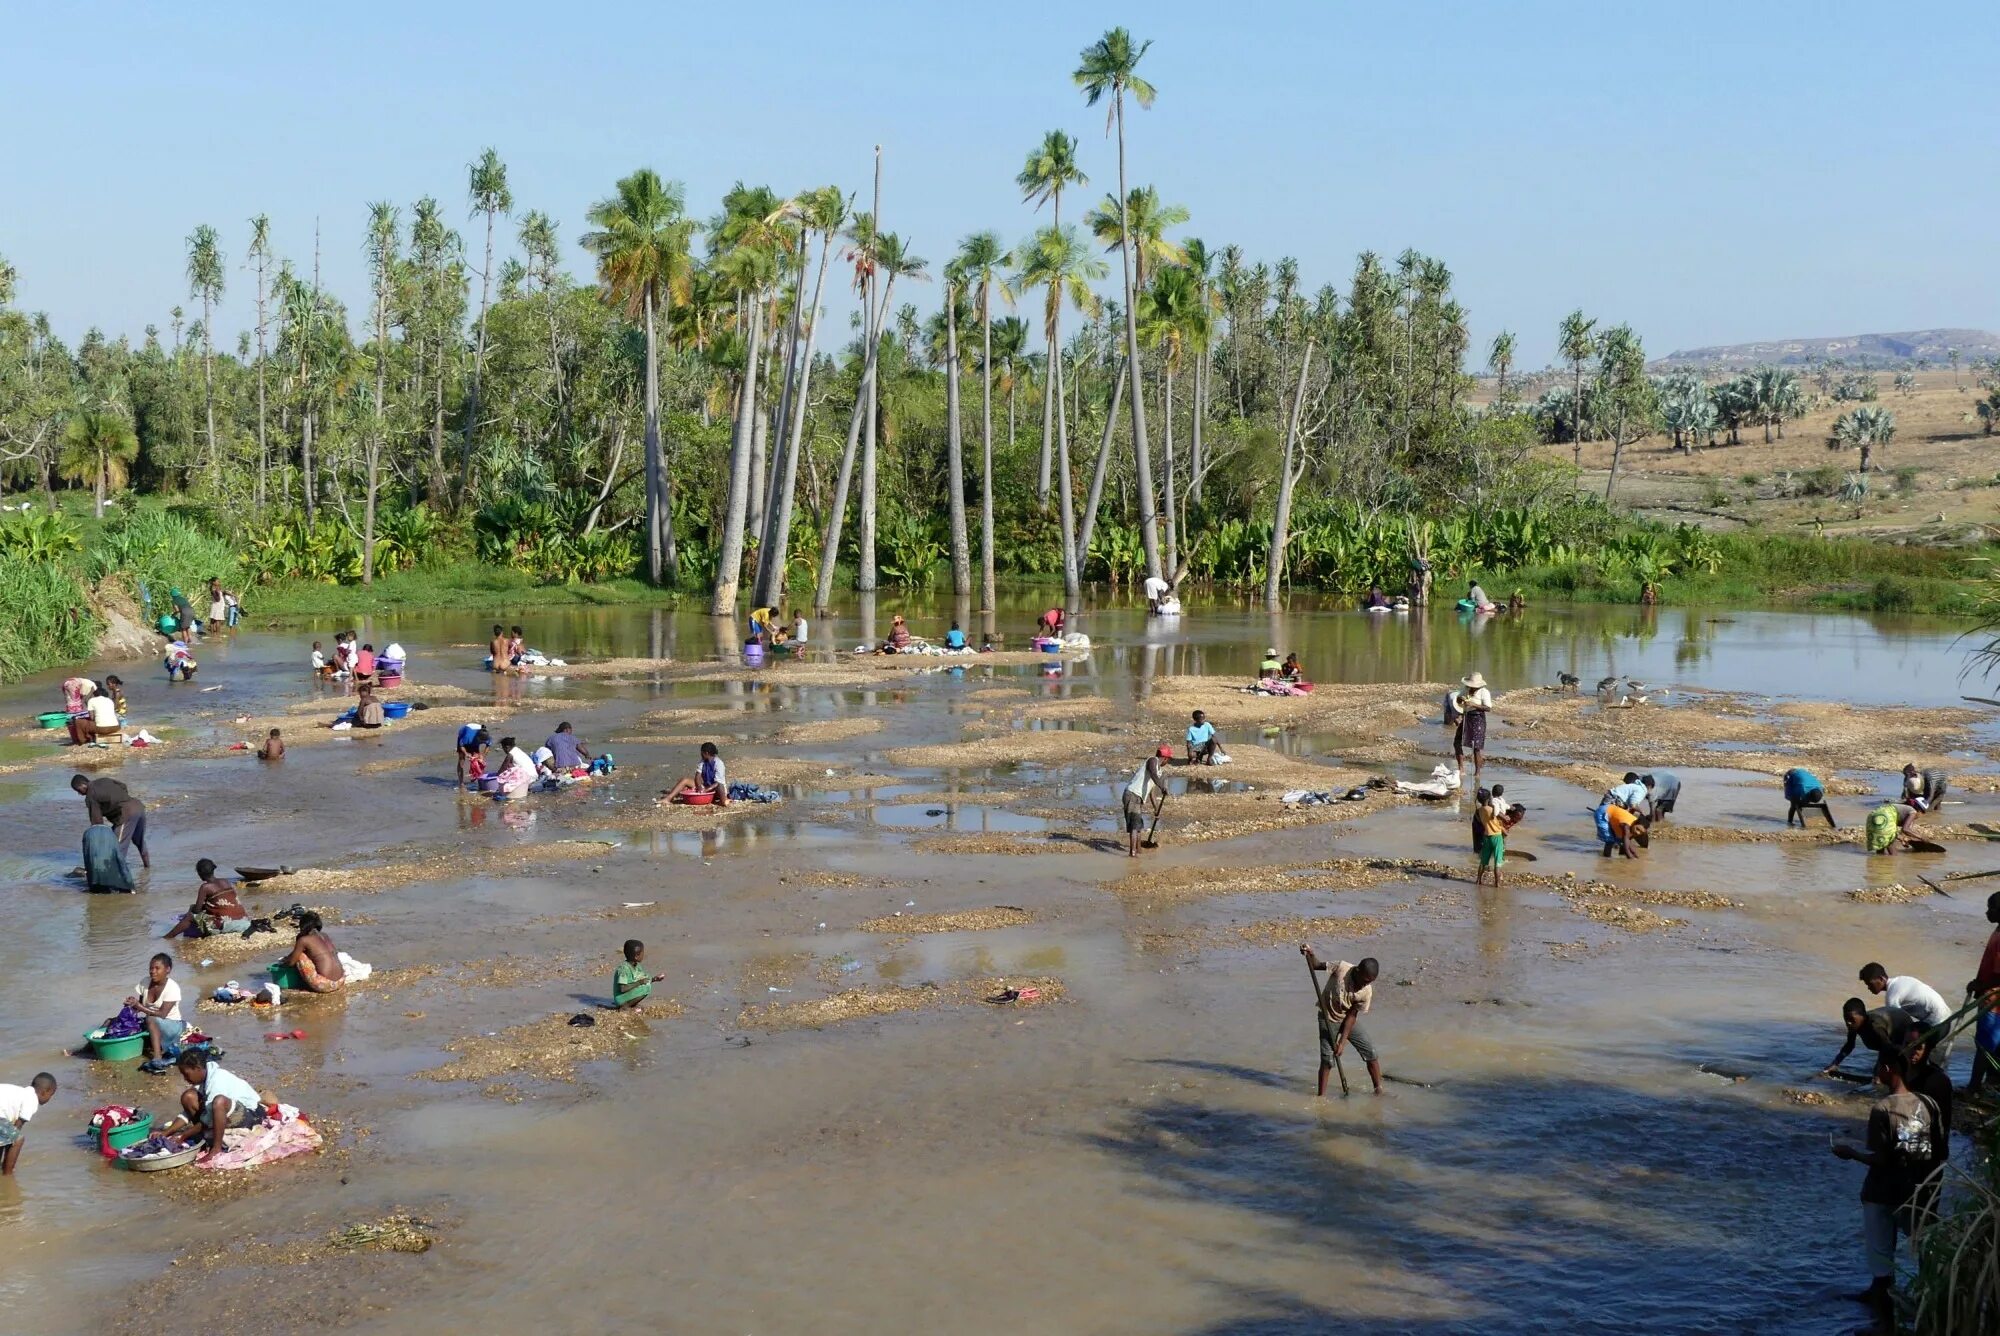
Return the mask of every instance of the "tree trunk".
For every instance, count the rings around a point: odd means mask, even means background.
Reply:
[[[954,595],[964,597],[971,593],[970,557],[965,509],[961,411],[960,374],[956,320],[956,291],[948,283],[944,294],[947,319],[946,369],[947,397],[948,508]]]
[[[982,350],[981,364],[982,370],[981,551],[981,611],[990,613],[996,605],[996,589],[994,546],[992,377],[991,372],[991,320],[990,316],[991,278],[990,272],[982,283],[981,304]]]
[[[871,338],[867,345],[861,379],[857,385],[856,402],[827,520],[815,593],[815,609],[822,612],[829,606],[844,518],[864,415],[871,400],[880,344],[880,338]],[[894,286],[893,277],[884,287],[881,309],[885,311]],[[875,317],[874,311],[864,311],[864,330],[873,328]]]
[[[1205,460],[1204,447],[1204,420],[1210,374],[1211,346],[1205,344],[1195,370],[1195,384],[1191,426],[1189,503],[1199,505]]]
[[[1038,508],[1046,515],[1048,509],[1052,482],[1054,429],[1053,373],[1052,369],[1054,343],[1052,337],[1049,341],[1050,351],[1044,363],[1042,433],[1038,464],[1036,499]]]
[[[718,551],[711,613],[718,617],[734,617],[742,563],[758,412],[758,373],[763,341],[762,329],[764,306],[761,300],[751,301],[751,328],[746,344],[746,364],[739,395],[730,456],[730,470],[723,532]]]
[[[652,286],[648,284],[643,295],[645,343],[644,400],[644,466],[646,477],[646,517],[649,581],[657,586],[662,583],[665,572],[662,515],[667,503],[664,493],[664,471],[661,455],[658,391],[658,349]]]
[[[879,422],[878,377],[870,374],[866,383],[867,416],[861,465],[860,550],[858,555],[856,589],[863,592],[873,592],[877,585],[876,541],[877,537],[877,445]],[[884,296],[878,308],[874,300],[875,288],[880,279],[878,268],[871,262],[864,307],[871,317],[866,327],[870,341],[869,358],[873,361],[882,338],[888,309],[887,290],[893,282],[883,284]],[[873,227],[879,237],[882,168],[881,151],[877,144],[875,153]]]
[[[1275,610],[1279,608],[1294,486],[1304,467],[1295,465],[1295,459],[1302,450],[1298,439],[1309,369],[1314,343],[1307,339],[1283,449],[1279,489],[1267,558],[1265,601],[1268,608]]]
[[[305,515],[308,527],[316,526],[316,495],[313,460],[313,446],[315,413],[309,405],[302,413],[301,474]]]
[[[260,514],[266,506],[269,463],[267,435],[266,376],[266,334],[267,328],[265,263],[260,256],[258,267],[258,436],[259,461],[254,504]]]
[[[1609,504],[1616,481],[1625,443],[1624,431],[1626,424],[1626,415],[1621,410],[1615,422],[1613,440],[1613,454],[1610,465],[1605,493],[1605,503]]]
[[[1108,408],[1078,538],[1079,566],[1088,562],[1091,541],[1107,474],[1117,416],[1126,390],[1130,367],[1128,362],[1121,358],[1119,374],[1115,382],[1113,395]]]
[[[1163,499],[1165,515],[1164,552],[1164,570],[1169,576],[1177,568],[1179,551],[1176,506],[1175,458],[1173,428],[1173,400],[1174,378],[1171,368],[1163,367],[1163,430],[1164,480]]]
[[[757,538],[759,549],[758,569],[752,571],[752,584],[756,583],[757,570],[761,570],[761,551],[764,528],[769,477],[776,472],[768,466],[767,457],[770,446],[769,425],[771,414],[781,405],[768,404],[758,408],[753,421],[754,431],[751,439],[750,470],[746,523],[746,543],[752,534]],[[765,353],[766,370],[762,378],[767,381],[771,378],[768,368],[778,355],[781,346],[789,350],[790,344],[781,344],[775,336],[767,336],[768,348]],[[788,382],[793,370],[788,362],[785,368],[785,377]],[[766,326],[772,323],[767,317]]]
[[[796,497],[799,460],[806,447],[805,421],[820,300],[833,237],[829,231],[823,239],[822,255],[815,281],[809,321],[804,327],[803,346],[796,372],[797,383],[791,398],[783,445],[783,470],[774,470],[774,499],[762,561],[764,573],[757,592],[760,603],[775,607],[784,596],[787,579],[789,539]]]
[[[1058,460],[1059,514],[1063,562],[1065,628],[1072,628],[1080,602],[1080,559],[1075,540],[1075,522],[1071,466],[1067,437],[1067,414],[1061,398],[1062,377],[1060,359],[1052,359],[1050,384],[1056,402],[1056,452]]]
[[[1583,441],[1581,429],[1581,415],[1583,404],[1581,396],[1581,361],[1573,364],[1572,428],[1573,434],[1573,465],[1580,469],[1581,448]]]
[[[487,322],[493,254],[494,212],[488,208],[486,216],[485,261],[482,271],[481,301],[475,350],[475,366],[467,401],[461,452],[461,476],[459,488],[459,501],[462,506],[469,491],[471,465],[475,431],[480,412],[483,386],[483,364],[487,338]],[[649,364],[654,356],[649,324],[648,350]],[[657,375],[656,371],[649,366],[649,379]],[[658,575],[656,570],[652,579],[658,583]],[[648,312],[650,319],[650,298]]]
[[[1161,577],[1161,553],[1143,394],[1140,390],[1141,363],[1136,325],[1134,259],[1129,228],[1125,133],[1123,119],[1123,89],[1114,92],[1114,115],[1117,128],[1121,257],[1125,303],[1124,318],[1128,358],[1133,368],[1135,389],[1131,397],[1133,441],[1140,533],[1148,577]]]
[[[203,291],[203,355],[206,421],[211,488],[220,488],[220,459],[215,425],[213,369],[212,306],[208,293]]]

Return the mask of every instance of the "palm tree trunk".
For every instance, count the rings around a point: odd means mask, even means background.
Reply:
[[[1605,503],[1609,504],[1617,478],[1625,440],[1623,433],[1626,425],[1626,414],[1621,410],[1615,422],[1613,441],[1613,453],[1610,465],[1605,493]]]
[[[751,301],[751,326],[746,345],[746,364],[739,392],[730,457],[730,471],[723,532],[718,551],[711,614],[718,617],[734,617],[740,580],[756,432],[759,364],[763,341],[763,301]]]
[[[468,493],[475,431],[480,412],[483,383],[483,364],[487,341],[487,323],[493,255],[494,211],[486,209],[485,261],[482,271],[481,300],[475,351],[475,365],[467,400],[461,452],[461,476],[459,488],[459,499],[462,506]],[[653,356],[650,327],[648,353],[650,362]],[[658,573],[654,571],[654,582],[658,583]]]
[[[1050,351],[1044,363],[1042,433],[1039,457],[1036,498],[1038,507],[1042,513],[1047,514],[1050,497],[1053,462],[1054,420],[1054,378],[1051,369],[1054,344],[1051,338]]]
[[[652,288],[649,283],[643,295],[645,344],[644,403],[644,466],[646,477],[646,517],[649,581],[657,586],[663,582],[664,566],[662,514],[666,507],[660,433],[658,385],[658,349]]]
[[[1175,456],[1173,430],[1173,400],[1174,376],[1170,366],[1165,366],[1163,358],[1163,416],[1164,488],[1163,495],[1165,519],[1164,550],[1164,570],[1169,576],[1178,566],[1178,530],[1176,516]]]
[[[266,332],[267,328],[265,264],[260,257],[258,267],[258,445],[259,450],[258,471],[255,496],[255,508],[260,514],[266,505],[269,458],[267,438],[266,375]]]
[[[981,611],[992,612],[996,602],[994,546],[992,380],[991,371],[991,320],[990,316],[991,278],[990,272],[982,284],[981,307],[982,341],[982,370],[981,577]]]
[[[1058,459],[1059,514],[1063,562],[1065,627],[1072,627],[1081,602],[1080,583],[1080,559],[1075,538],[1075,519],[1070,457],[1067,438],[1067,412],[1061,400],[1062,377],[1060,357],[1051,360],[1051,383],[1056,405],[1056,452]]]
[[[1189,503],[1199,505],[1203,478],[1204,452],[1204,420],[1208,390],[1211,347],[1205,344],[1195,368],[1195,383],[1191,426]]]
[[[1010,359],[1007,365],[1008,371],[1008,446],[1011,455],[1017,444],[1017,426],[1016,397],[1017,379],[1014,362]]]
[[[1128,362],[1121,358],[1119,372],[1105,420],[1090,487],[1078,536],[1079,564],[1087,563],[1109,463],[1117,416],[1126,390],[1130,367]]]
[[[782,445],[783,469],[774,471],[774,499],[762,559],[764,571],[757,593],[760,604],[774,606],[784,597],[787,574],[790,529],[795,506],[799,461],[805,447],[804,427],[820,301],[833,235],[829,231],[823,238],[822,255],[814,285],[811,311],[803,330],[803,346],[796,370],[796,384],[788,408],[786,439]]]
[[[305,515],[308,527],[316,525],[316,494],[314,482],[313,447],[315,412],[308,406],[302,410],[301,476]]]
[[[1136,388],[1131,398],[1132,427],[1140,533],[1148,577],[1162,576],[1160,545],[1143,393]],[[1134,247],[1130,239],[1123,96],[1122,87],[1114,93],[1114,115],[1117,128],[1121,256],[1124,296],[1124,318],[1128,359],[1134,368],[1135,388],[1141,367],[1135,309]]]
[[[864,417],[872,398],[880,341],[872,337],[867,344],[861,378],[857,385],[855,405],[831,504],[828,511],[815,593],[815,610],[823,613],[830,603],[842,529]],[[885,311],[894,286],[893,277],[884,287],[882,305]],[[872,328],[875,312],[864,311],[864,330]]]
[[[767,457],[770,448],[769,425],[772,413],[779,410],[781,405],[767,403],[756,413],[752,443],[746,526],[746,543],[749,535],[756,535],[759,547],[758,570],[761,571],[761,546],[767,507],[769,476],[776,472],[768,466]],[[791,344],[781,342],[774,330],[768,334],[763,379],[768,382],[771,372],[767,369],[775,362],[781,347],[788,353],[792,351]],[[792,375],[792,366],[787,362],[784,377],[788,383]],[[752,571],[753,587],[758,572]],[[775,322],[767,318],[766,329]]]
[[[948,283],[944,294],[947,319],[946,369],[947,399],[948,506],[954,594],[963,598],[971,593],[970,559],[964,498],[960,371],[956,319],[956,290]]]
[[[1265,601],[1268,609],[1279,608],[1294,486],[1303,469],[1294,462],[1301,452],[1298,438],[1309,369],[1314,343],[1310,337],[1306,342],[1283,450],[1279,489],[1267,558]]]
[[[1583,404],[1581,396],[1581,361],[1573,364],[1572,428],[1573,434],[1573,465],[1580,469],[1580,459],[1583,440],[1581,429],[1581,416]]]

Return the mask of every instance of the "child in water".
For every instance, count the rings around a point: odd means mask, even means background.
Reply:
[[[639,939],[628,939],[623,946],[623,962],[615,968],[614,977],[613,1004],[616,1009],[637,1008],[650,994],[652,984],[664,981],[664,975],[649,974],[643,967],[645,946]]]
[[[279,728],[270,729],[267,738],[256,754],[259,759],[265,761],[275,761],[283,759],[285,752],[285,745]]]

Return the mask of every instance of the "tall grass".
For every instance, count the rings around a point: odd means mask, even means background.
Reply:
[[[197,592],[212,576],[221,578],[226,587],[241,587],[241,567],[233,544],[194,520],[179,514],[147,509],[129,512],[107,522],[87,552],[86,573],[94,580],[120,577],[132,583],[135,593],[144,592],[156,606],[163,605],[170,590],[179,588],[198,604]]]
[[[0,679],[13,679],[62,663],[83,659],[91,653],[100,627],[97,617],[91,612],[84,588],[73,570],[63,564],[0,554]]]

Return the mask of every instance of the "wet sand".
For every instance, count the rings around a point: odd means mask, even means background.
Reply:
[[[1793,621],[1706,631],[1708,658],[1671,677],[1620,638],[1618,670],[1673,684],[1690,704],[1611,712],[1535,689],[1596,635],[1533,652],[1452,625],[1379,627],[1336,613],[1269,619],[1213,609],[1172,642],[1127,613],[1094,617],[1089,657],[1014,656],[953,671],[926,657],[746,668],[706,657],[707,618],[585,626],[550,651],[619,667],[538,682],[478,671],[479,616],[386,623],[442,705],[351,752],[321,745],[272,767],[190,745],[107,757],[155,812],[154,867],[140,896],[85,897],[69,883],[81,806],[61,785],[68,757],[5,743],[17,822],[3,852],[29,910],[0,953],[14,991],[0,1018],[0,1080],[48,1066],[64,1081],[0,1200],[4,1305],[30,1331],[305,1330],[293,1303],[355,1330],[570,1328],[576,1314],[692,1330],[904,1331],[947,1307],[972,1331],[1189,1332],[1659,1330],[1821,1331],[1850,1317],[1834,1293],[1857,1273],[1853,1173],[1825,1154],[1825,1132],[1858,1128],[1865,1103],[1809,1076],[1838,1047],[1834,1016],[1865,958],[1950,989],[1977,955],[1981,882],[1941,898],[1916,879],[1999,864],[1975,827],[2000,817],[1985,717],[1755,698],[1730,655],[1802,633]],[[329,932],[379,974],[343,996],[289,1000],[277,1018],[205,1004],[230,1068],[326,1120],[328,1149],[236,1179],[160,1186],[94,1162],[73,1134],[107,1098],[163,1108],[175,1080],[54,1056],[135,982],[201,858],[300,867],[245,899],[330,906]],[[1449,743],[1434,714],[1443,682],[1481,664],[1502,695],[1485,774],[1531,808],[1501,890],[1473,887],[1467,803],[1396,800],[1285,810],[1281,792],[1424,775]],[[1880,794],[1905,759],[1942,755],[1969,804],[1940,818],[1948,853],[1871,859],[1825,827],[1787,835],[1775,784],[1747,759],[1801,754],[1844,787]],[[211,712],[293,722],[342,704],[294,670],[318,626],[215,643],[202,658],[230,702],[140,680],[134,714],[200,736]],[[504,805],[454,792],[447,725],[471,718],[537,740],[563,718],[619,754],[615,776]],[[1373,1032],[1397,1084],[1386,1098],[1311,1099],[1315,1046],[1299,939],[1328,956],[1383,960]],[[1139,760],[1212,700],[1235,765],[1171,769],[1160,849],[1126,859],[1114,795]],[[1640,864],[1600,859],[1585,809],[1606,777],[1670,757],[1686,785],[1681,816]],[[783,802],[704,810],[651,803],[718,733],[733,777],[779,788]],[[1274,635],[1286,645],[1332,636],[1311,707],[1231,691]],[[622,939],[636,934],[663,982],[640,1014],[603,1011]],[[283,950],[272,938],[238,955],[180,946],[188,1000]],[[1886,652],[1955,673],[1945,631],[1883,640]],[[44,681],[0,694],[24,718],[53,690]],[[1739,1083],[1700,1070],[1722,1060],[1751,1074]]]

